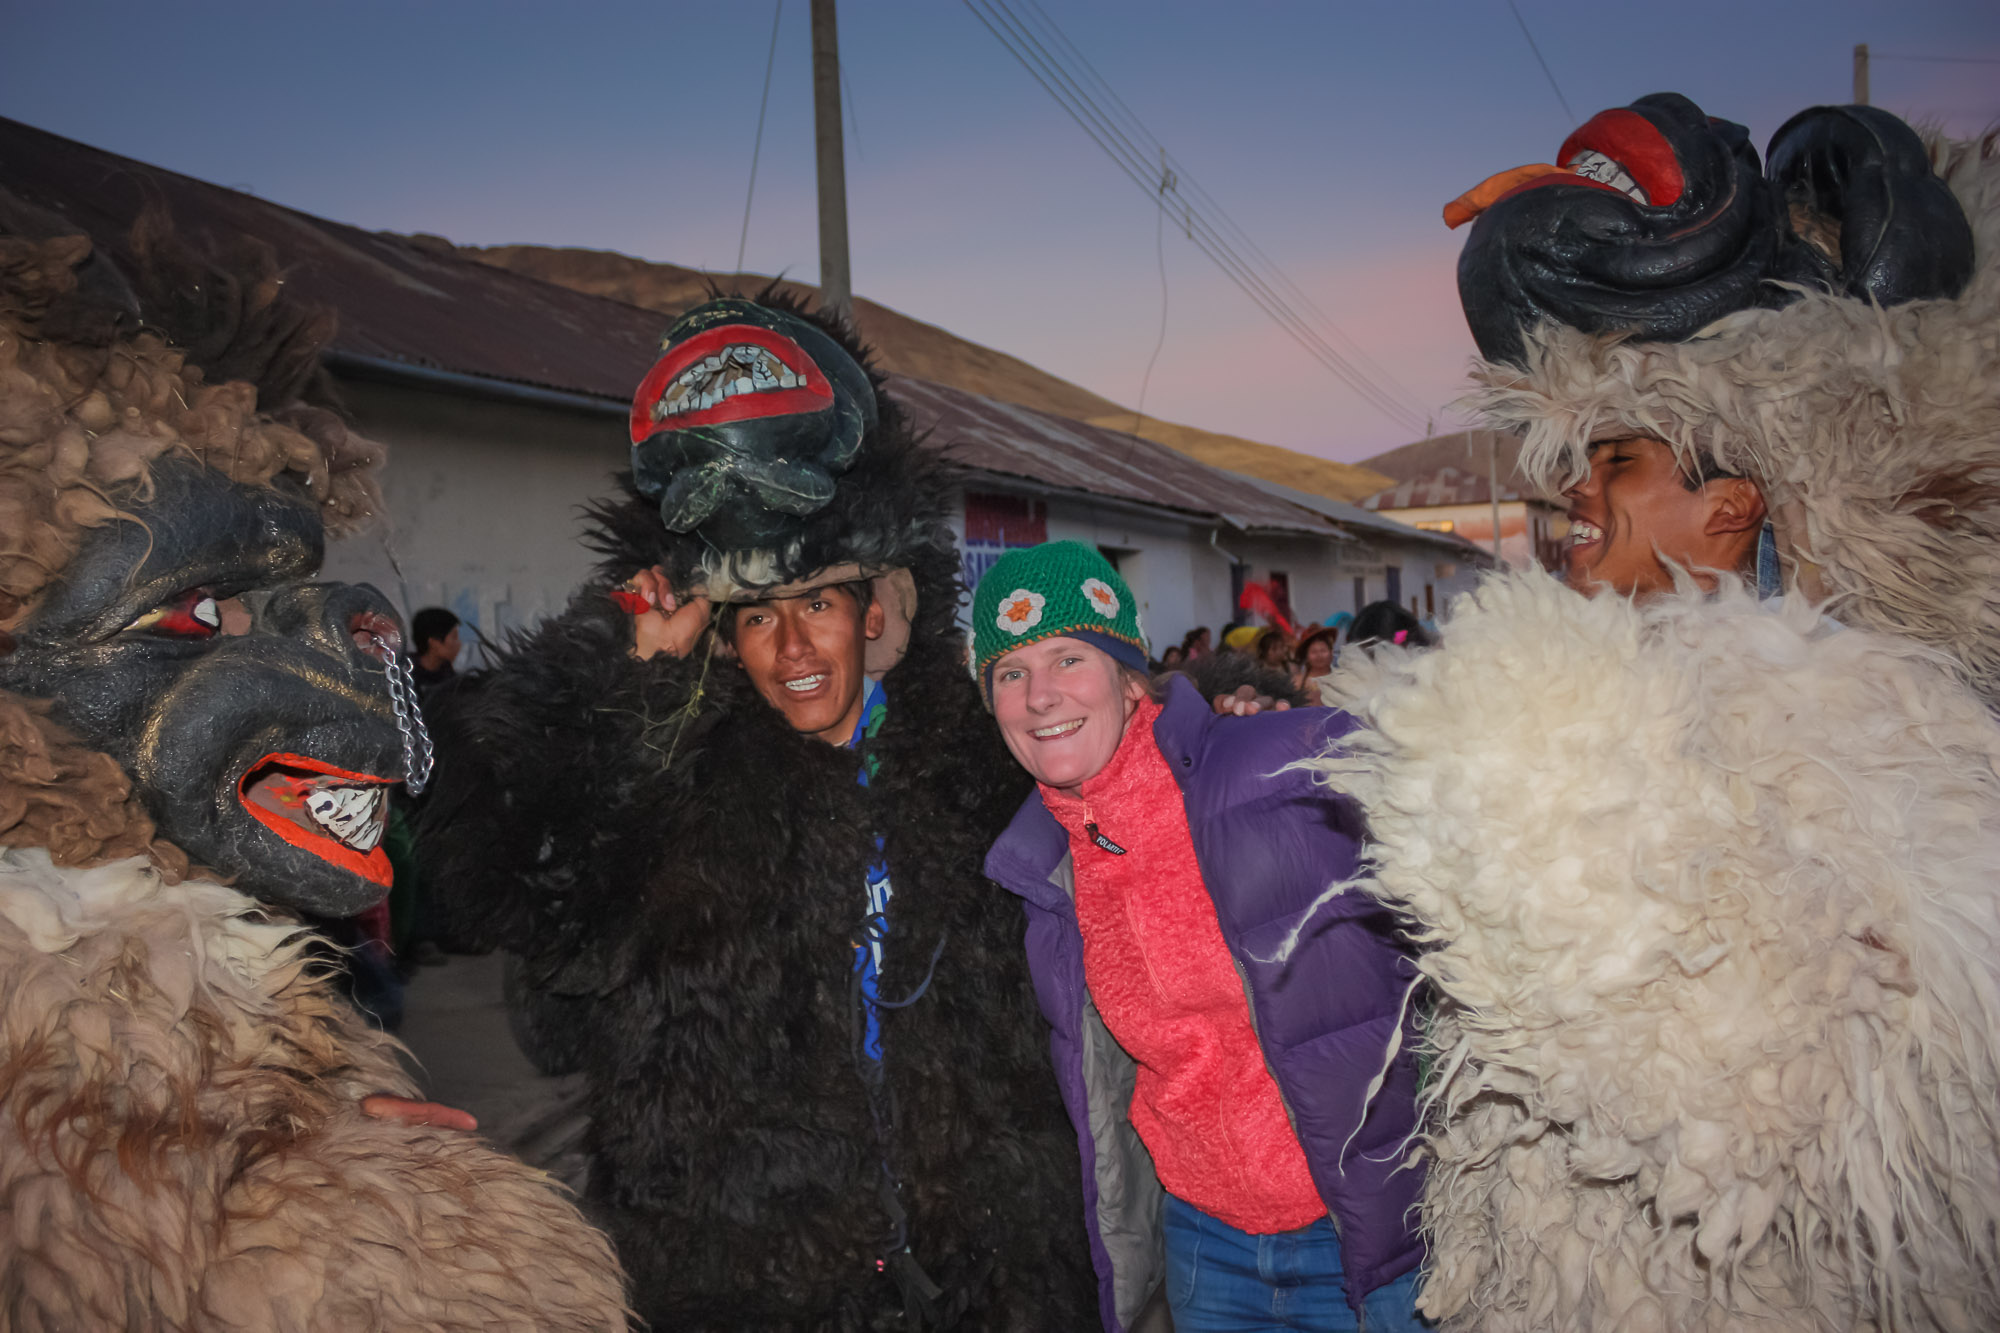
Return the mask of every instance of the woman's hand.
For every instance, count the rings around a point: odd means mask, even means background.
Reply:
[[[708,623],[711,604],[706,597],[697,596],[679,601],[660,568],[656,566],[636,573],[628,583],[629,592],[644,600],[646,609],[634,611],[634,654],[643,661],[662,651],[673,657],[686,657]]]
[[[1259,694],[1253,686],[1247,684],[1238,687],[1234,692],[1215,696],[1212,702],[1215,714],[1227,716],[1251,716],[1263,711],[1287,711],[1293,706],[1287,700],[1274,700],[1271,696]]]
[[[409,1126],[427,1126],[471,1132],[477,1129],[477,1119],[463,1110],[432,1102],[421,1102],[383,1094],[376,1094],[362,1098],[360,1108],[364,1115],[378,1119],[393,1120]]]

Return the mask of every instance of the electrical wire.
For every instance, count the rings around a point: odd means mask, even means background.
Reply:
[[[1554,76],[1527,26],[1515,0],[1506,1],[1536,59],[1563,109],[1569,128],[1574,128],[1578,122]]]
[[[771,85],[783,6],[783,0],[776,0],[770,45],[750,168],[744,213],[735,268],[736,273],[742,273],[747,244],[747,232],[751,215],[751,208]]]
[[[1198,186],[1184,194],[1165,185],[1174,165],[1169,154],[1158,175],[1137,141],[1157,142],[1094,70],[1088,75],[1125,112],[1126,124],[1109,112],[1057,52],[1076,50],[1043,11],[1034,10],[1048,39],[1003,0],[964,0],[982,24],[1105,153],[1165,214],[1171,211],[1189,240],[1308,354],[1399,427],[1414,433],[1425,419],[1352,357],[1344,354],[1280,292],[1281,285],[1297,292],[1297,287],[1259,252],[1275,281],[1246,259],[1227,233],[1242,229],[1210,215],[1222,212]]]
[[[1372,405],[1407,429],[1413,429],[1420,416],[1371,381],[1370,377],[1332,347],[1277,294],[1256,270],[1238,255],[1209,218],[1182,198],[1182,222],[1190,240],[1205,252],[1263,308],[1332,371]],[[1043,68],[1079,100],[1084,116],[1077,115],[1077,107],[1067,107],[1089,133],[1086,115],[1112,136],[1110,144],[1096,134],[1092,135],[1149,194],[1157,187],[1149,166],[1131,138],[1046,49],[1002,0],[985,0],[1013,25],[1032,50],[1028,54],[1009,46],[1018,58],[1038,56],[1047,62]],[[1061,95],[1043,78],[1043,86],[1062,101]],[[1044,22],[1059,35],[1059,31],[1043,13]],[[1141,137],[1152,138],[1139,126]],[[1166,191],[1159,196],[1164,207]]]
[[[1419,398],[1369,355],[1363,345],[1346,334],[1325,311],[1276,264],[1174,156],[1150,132],[1084,54],[1047,15],[1035,0],[1023,0],[1025,7],[1041,20],[1050,34],[1126,120],[1128,128],[1176,174],[1180,190],[1191,194],[1220,223],[1223,231],[1250,253],[1306,311],[1314,315],[1341,346],[1342,354],[1360,366],[1401,401],[1408,403]]]
[[[1870,52],[1869,59],[1873,61],[1908,61],[1932,63],[1955,63],[1985,65],[2000,65],[2000,58],[1982,57],[1961,57],[1930,55],[1887,55]]]

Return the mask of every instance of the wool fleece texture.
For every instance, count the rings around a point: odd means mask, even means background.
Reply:
[[[1094,1325],[1097,1293],[1082,1228],[1076,1145],[1057,1091],[1025,963],[1022,908],[981,874],[983,856],[1029,788],[981,706],[955,622],[958,565],[942,523],[944,478],[884,400],[884,422],[794,550],[795,574],[849,558],[842,532],[889,534],[920,595],[906,656],[883,678],[888,718],[861,754],[797,734],[706,638],[685,658],[633,658],[631,616],[614,606],[608,589],[642,567],[693,570],[699,546],[663,530],[655,504],[631,492],[598,508],[591,541],[604,556],[603,581],[582,589],[565,613],[512,644],[499,669],[461,681],[435,711],[440,759],[422,847],[464,939],[517,951],[588,1084],[590,1173],[585,1206],[609,1228],[633,1280],[633,1303],[656,1329],[905,1329],[904,1299],[879,1264],[892,1233],[878,1190],[885,1153],[898,1177],[914,1258],[941,1288],[938,1322],[962,1329],[1072,1330]],[[865,1087],[851,989],[869,866],[880,858],[894,885],[880,978],[881,1016],[884,1067],[897,1115],[878,1131]]]
[[[1732,581],[1710,597],[1689,586],[1647,604],[1577,595],[1539,572],[1495,577],[1455,606],[1442,648],[1422,655],[1386,649],[1338,671],[1330,695],[1364,722],[1339,753],[1314,761],[1330,784],[1364,802],[1376,846],[1373,876],[1348,890],[1373,893],[1412,917],[1436,993],[1425,1221],[1433,1252],[1421,1308],[1451,1330],[1990,1329],[2000,1325],[2000,761],[2000,727],[1937,654],[1905,638],[1833,626],[1798,597],[1773,612]]]
[[[114,756],[56,721],[57,699],[0,690],[0,1328],[22,1333],[109,1329],[211,1333],[310,1333],[624,1329],[621,1275],[610,1248],[550,1179],[465,1134],[364,1117],[358,1103],[366,1093],[415,1094],[393,1041],[369,1029],[310,961],[302,929],[245,888],[280,901],[291,882],[259,865],[240,888],[220,883],[163,834],[134,777]],[[178,467],[310,495],[327,526],[352,525],[379,507],[378,448],[348,433],[331,411],[286,402],[284,386],[314,375],[327,324],[286,311],[270,256],[243,281],[162,258],[130,275],[146,302],[147,328],[133,332],[132,287],[64,223],[0,192],[0,661],[19,660],[20,631],[94,533],[154,490],[161,468]],[[324,719],[301,715],[364,691],[343,680],[272,723],[278,740],[296,742]],[[204,321],[170,318],[172,299],[227,307]],[[189,346],[211,354],[215,383],[189,361]],[[141,230],[133,244],[159,252],[168,238]]]

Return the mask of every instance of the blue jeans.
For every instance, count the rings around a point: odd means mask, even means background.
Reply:
[[[1416,1272],[1406,1274],[1365,1296],[1361,1321],[1347,1303],[1339,1243],[1329,1218],[1298,1230],[1262,1236],[1240,1231],[1170,1194],[1165,1201],[1167,1295],[1177,1333],[1262,1333],[1266,1330],[1361,1331],[1368,1333],[1416,1333],[1428,1327],[1415,1313]]]

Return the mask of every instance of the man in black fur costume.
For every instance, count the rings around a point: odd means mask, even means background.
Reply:
[[[945,481],[843,332],[769,298],[711,301],[676,322],[633,407],[634,473],[592,515],[602,581],[440,701],[438,781],[426,815],[426,850],[463,936],[522,955],[527,1023],[588,1078],[590,1208],[616,1239],[640,1311],[657,1329],[1085,1329],[1096,1323],[1097,1291],[1080,1217],[1078,1166],[1024,965],[1020,909],[981,877],[981,859],[1028,786],[982,712],[954,617],[961,591],[945,513]],[[837,664],[748,642],[776,622],[817,614],[851,617]],[[845,693],[832,723],[791,698],[853,685],[869,712],[857,728]]]

